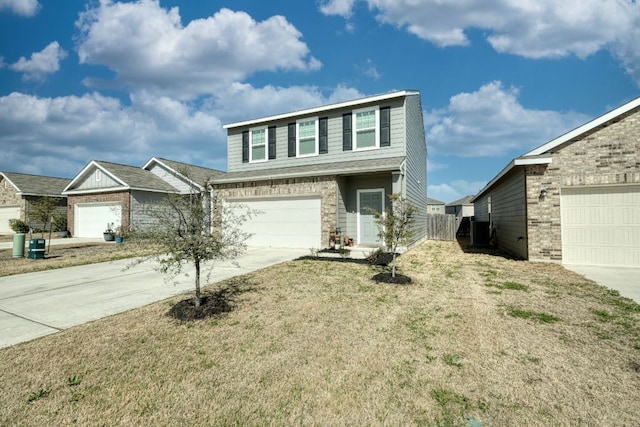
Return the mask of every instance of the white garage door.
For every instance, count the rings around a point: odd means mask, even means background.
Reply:
[[[561,199],[562,251],[564,264],[640,267],[640,186],[632,185],[630,186],[577,188],[567,188],[562,190]]]
[[[113,223],[114,229],[120,226],[121,222],[121,206],[119,202],[110,202],[112,203],[89,204],[79,204],[75,206],[75,212],[74,231],[75,237],[103,237],[103,233],[109,224]]]
[[[244,224],[243,229],[253,234],[247,241],[248,246],[269,247],[320,248],[321,242],[321,203],[319,197],[307,198],[274,198],[237,202],[261,212]]]
[[[20,218],[20,210],[19,205],[15,207],[0,207],[0,234],[14,234],[9,225],[9,219]]]

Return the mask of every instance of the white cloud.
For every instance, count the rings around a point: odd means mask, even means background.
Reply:
[[[60,67],[60,61],[67,57],[67,52],[61,48],[58,41],[52,42],[41,51],[32,53],[30,59],[22,57],[15,63],[10,65],[9,68],[15,71],[23,73],[23,80],[32,80],[41,81],[45,79],[47,75],[59,71]]]
[[[345,18],[349,18],[352,14],[352,10],[356,0],[328,0],[322,2],[320,6],[320,10],[322,14],[329,15],[337,15]]]
[[[505,89],[500,82],[495,81],[482,86],[478,91],[470,93],[460,93],[450,98],[449,106],[441,110],[434,110],[427,114],[427,140],[431,154],[445,154],[466,157],[499,156],[513,151],[518,155],[547,141],[587,121],[587,117],[578,113],[564,113],[553,111],[527,109],[518,102],[518,90],[514,88]]]
[[[427,193],[428,197],[448,203],[458,200],[469,195],[476,195],[486,184],[486,182],[478,181],[455,180],[451,182],[433,185],[428,185]]]
[[[117,99],[92,92],[83,96],[68,96],[45,98],[16,92],[0,97],[0,148],[3,154],[0,158],[0,169],[59,176],[74,176],[92,158],[140,166],[154,155],[225,170],[226,166],[226,135],[222,124],[341,101],[362,96],[358,91],[341,85],[325,96],[315,87],[274,87],[254,88],[248,85],[237,84],[211,98],[192,102],[181,101],[142,90],[130,94],[130,106]]]
[[[116,82],[132,90],[144,89],[151,92],[187,99],[203,94],[212,94],[234,82],[241,81],[251,74],[262,71],[290,70],[307,72],[319,69],[322,64],[310,54],[308,47],[301,40],[302,34],[282,16],[274,16],[258,23],[246,13],[222,9],[209,18],[192,20],[185,27],[182,23],[178,8],[165,9],[160,6],[157,0],[143,0],[125,3],[115,3],[110,0],[103,0],[98,7],[83,13],[76,24],[80,31],[78,42],[78,52],[81,63],[103,65],[114,71]],[[99,81],[87,79],[86,84],[99,86]]]
[[[29,17],[34,16],[39,10],[41,6],[37,0],[0,0],[0,11],[7,9],[13,13],[24,16]]]
[[[603,49],[609,49],[621,62],[631,76],[640,86],[640,55],[638,51],[640,20],[640,3],[633,0],[539,0],[535,1],[509,0],[485,0],[481,1],[467,0],[446,1],[440,0],[365,0],[371,10],[376,10],[378,21],[401,28],[423,39],[442,47],[469,45],[467,30],[477,29],[485,31],[487,40],[496,51],[531,58],[555,58],[573,55],[584,58]],[[351,17],[356,0],[334,0],[321,5],[321,10],[324,14]]]

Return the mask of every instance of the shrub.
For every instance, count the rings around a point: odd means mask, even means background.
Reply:
[[[10,219],[9,222],[10,228],[16,233],[26,233],[30,230],[28,224],[20,219]]]

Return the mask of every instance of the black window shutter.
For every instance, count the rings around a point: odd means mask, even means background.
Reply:
[[[268,159],[273,160],[271,159],[276,159],[276,128],[275,126],[273,127],[269,127],[268,130]]]
[[[248,163],[249,161],[249,132],[247,131],[243,131],[242,134],[242,162],[244,163]]]
[[[291,122],[288,126],[288,157],[295,157],[297,152],[296,147],[296,124]]]
[[[384,107],[380,109],[380,147],[386,147],[390,146],[390,107]]]
[[[319,154],[328,154],[328,118],[319,118]]]
[[[348,151],[352,150],[352,113],[347,113],[343,115],[343,151]]]

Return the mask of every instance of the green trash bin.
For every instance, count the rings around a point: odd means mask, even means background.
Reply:
[[[23,233],[18,233],[13,235],[13,258],[20,258],[24,257],[25,241],[25,234]]]
[[[43,259],[45,250],[45,239],[39,238],[31,239],[29,245],[28,258],[33,259]]]

